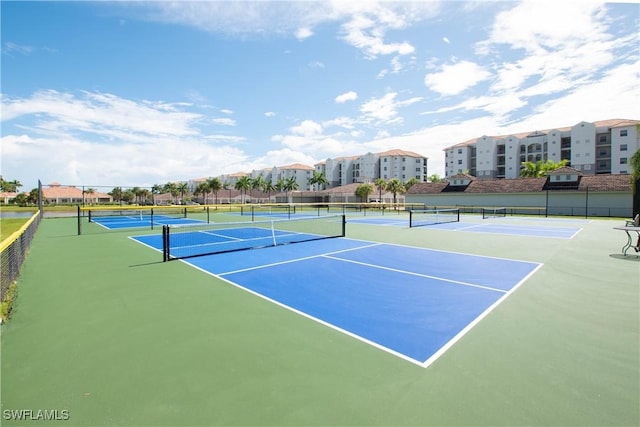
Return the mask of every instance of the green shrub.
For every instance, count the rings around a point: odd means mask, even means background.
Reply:
[[[4,299],[0,303],[0,318],[4,324],[10,317],[15,299],[17,296],[17,282],[14,281],[9,287],[6,293]]]

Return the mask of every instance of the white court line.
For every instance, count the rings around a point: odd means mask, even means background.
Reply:
[[[492,311],[505,300],[536,272],[544,265],[540,263],[536,268],[523,278],[500,298],[490,306],[486,310],[473,320],[464,328],[450,340],[440,348],[425,361],[420,365],[425,368],[426,368],[433,363],[466,334],[482,320]]]
[[[305,260],[322,257],[324,256],[351,251],[382,245],[384,243],[375,243],[355,248],[351,248],[330,252],[323,254],[319,254],[283,261],[253,267],[227,272],[221,273],[216,274],[222,276],[248,271],[271,267],[273,266],[282,265]]]
[[[387,267],[351,260],[335,257],[328,255],[322,255],[322,257],[345,262],[357,264],[369,267],[411,275],[425,278],[434,279],[459,285],[466,286],[503,293],[506,293],[507,291],[500,289],[494,288],[487,286],[479,285],[471,283],[434,276],[403,270]]]
[[[504,294],[468,324],[434,353],[425,361],[418,360],[347,330],[276,300],[232,281],[222,276],[238,272],[247,271],[309,259],[320,257],[332,258],[331,254],[347,252],[382,245],[416,248],[411,246],[382,243],[375,243],[361,247],[352,248],[281,262],[229,272],[217,274],[192,264],[187,260],[179,260],[205,273],[213,276],[249,293],[316,322],[374,347],[423,368],[427,368],[431,365],[491,312],[542,267],[542,263],[531,263],[538,264],[535,268],[508,291],[495,290]],[[497,258],[495,257],[477,256],[487,258]],[[451,251],[438,251],[442,253]],[[425,248],[417,248],[421,249],[430,250]],[[338,258],[334,259],[346,261]]]

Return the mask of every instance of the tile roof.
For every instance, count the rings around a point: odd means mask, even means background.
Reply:
[[[537,192],[542,191],[548,178],[544,177],[542,178],[531,178],[509,179],[500,179],[478,180],[472,181],[468,186],[464,193],[520,193]]]
[[[559,168],[552,171],[547,174],[550,175],[562,175],[567,174],[574,175],[578,175],[582,176],[583,174],[582,172],[574,168],[568,166],[564,166],[564,167]]]
[[[541,177],[539,178],[499,179],[477,179],[470,182],[468,186],[464,189],[464,193],[524,193],[541,192],[547,189],[548,177]],[[573,190],[582,191],[590,190],[588,191],[631,191],[631,184],[630,175],[615,175],[604,174],[600,175],[581,175],[577,190],[574,186]],[[408,190],[407,194],[419,195],[422,194],[434,194],[447,192],[449,182],[439,182],[437,183],[418,183],[414,185]],[[554,189],[550,186],[549,191],[561,191],[561,188]]]
[[[631,191],[632,187],[631,182],[631,176],[627,174],[620,174],[616,175],[590,175],[581,177],[578,190],[586,192],[587,188],[591,191]]]
[[[425,156],[419,154],[411,151],[409,151],[398,149],[392,149],[394,150],[389,150],[384,152],[376,153],[379,156],[398,156],[411,157],[424,158]]]
[[[298,163],[293,164],[279,167],[279,169],[284,170],[316,170],[311,166],[310,166]]]
[[[434,194],[441,193],[450,183],[443,181],[441,182],[437,182],[417,183],[412,186],[407,192],[407,194]]]

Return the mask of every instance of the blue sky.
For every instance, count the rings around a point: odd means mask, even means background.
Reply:
[[[242,1],[194,2],[1,2],[1,40],[2,176],[19,180],[27,191],[41,181],[90,186],[144,186],[296,163],[313,164],[325,159],[400,148],[429,156],[429,172],[444,176],[444,147],[483,135],[497,135],[573,125],[578,122],[617,118],[638,119],[640,101],[639,3],[516,1],[372,2],[338,1],[256,2]]]

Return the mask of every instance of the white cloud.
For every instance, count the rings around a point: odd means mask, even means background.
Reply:
[[[398,109],[404,107],[408,106],[421,101],[422,97],[416,97],[401,101],[396,100],[398,93],[394,92],[389,92],[380,98],[372,99],[363,104],[360,109],[363,115],[363,122],[372,122],[377,125],[385,124],[400,123],[403,119],[398,116]]]
[[[303,40],[310,37],[314,34],[312,30],[308,28],[299,28],[295,33],[295,37],[300,40]]]
[[[16,53],[23,55],[30,55],[35,49],[34,47],[27,45],[22,45],[12,42],[6,42],[3,44],[2,53],[9,55]]]
[[[424,81],[426,86],[433,91],[445,95],[456,95],[491,77],[491,73],[481,66],[471,61],[461,61],[451,65],[444,65],[439,72],[426,74]]]
[[[247,156],[232,145],[242,141],[241,136],[209,134],[199,126],[207,125],[201,114],[183,110],[190,105],[147,101],[134,101],[107,94],[92,92],[83,92],[78,95],[54,91],[38,91],[28,98],[16,98],[2,97],[2,115],[4,134],[2,138],[3,175],[16,177],[27,176],[41,178],[44,183],[54,181],[72,184],[101,185],[148,185],[179,179],[229,172],[230,165],[246,160]],[[25,131],[22,135],[16,129]]]
[[[386,42],[389,31],[402,29],[434,16],[441,6],[436,2],[319,1],[276,2],[225,1],[223,2],[150,2],[139,5],[148,19],[191,26],[201,30],[245,37],[251,35],[291,34],[299,40],[305,40],[313,35],[313,28],[321,24],[335,22],[341,23],[342,38],[349,44],[361,50],[369,58],[392,54],[405,55],[414,52],[415,48],[408,41],[396,42]]]
[[[349,91],[340,95],[335,98],[335,102],[338,103],[344,103],[348,101],[353,101],[357,99],[358,97],[357,93],[353,91]]]
[[[276,116],[276,113],[271,111],[269,111],[264,113],[265,117],[272,117]]]
[[[322,133],[322,126],[318,123],[312,120],[304,120],[300,125],[292,127],[290,130],[293,134],[299,135],[303,137],[311,137],[316,136]]]
[[[442,39],[446,44],[450,44],[450,40],[446,37],[443,37]]]
[[[228,126],[234,126],[236,125],[236,121],[232,119],[228,118],[214,118],[216,119],[212,119],[212,122],[216,124]]]
[[[549,2],[534,0],[526,0],[516,4],[512,9],[497,14],[489,39],[478,44],[479,53],[486,53],[491,45],[502,44],[508,45],[513,49],[523,49],[532,54],[536,54],[542,51],[567,49],[595,40],[601,40],[606,31],[606,20],[603,14],[605,3],[597,1],[570,1],[554,3],[551,10]]]

